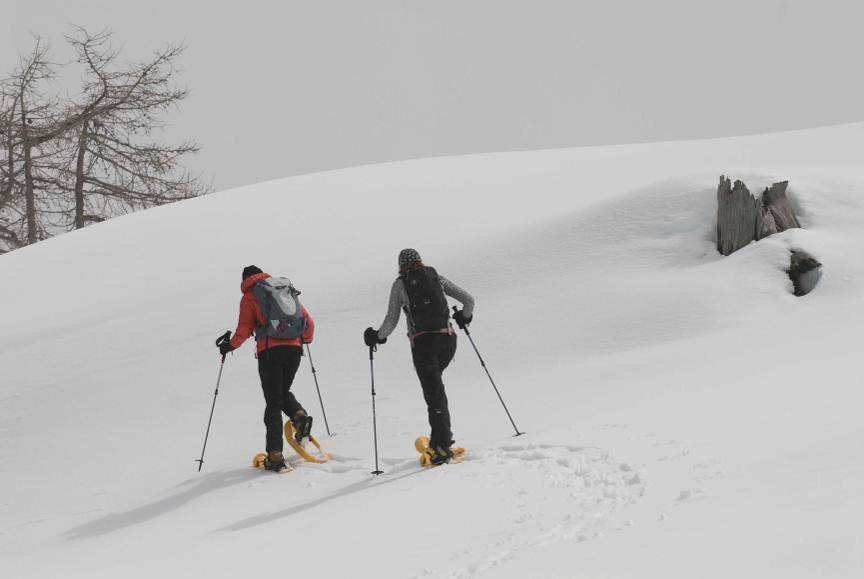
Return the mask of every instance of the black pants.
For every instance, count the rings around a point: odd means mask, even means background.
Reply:
[[[422,387],[424,396],[427,406],[429,422],[431,429],[430,444],[434,447],[438,446],[449,448],[452,443],[451,424],[447,398],[442,378],[442,374],[454,357],[456,349],[456,336],[451,334],[430,333],[421,335],[414,340],[412,351],[414,365]]]
[[[263,420],[266,428],[266,451],[283,451],[283,432],[282,411],[290,418],[303,408],[290,390],[302,356],[302,349],[297,346],[276,346],[263,351],[258,357],[258,367],[264,396],[266,404]]]

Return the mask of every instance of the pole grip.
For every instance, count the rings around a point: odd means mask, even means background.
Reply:
[[[231,331],[229,330],[223,334],[216,339],[215,344],[217,347],[228,341],[230,341],[231,337]]]
[[[460,327],[466,334],[470,336],[470,332],[467,327],[468,326],[460,326]],[[454,306],[453,304],[452,309],[454,313],[454,320],[455,318],[455,314],[459,312],[460,311],[455,304]],[[457,326],[459,325],[457,321]]]

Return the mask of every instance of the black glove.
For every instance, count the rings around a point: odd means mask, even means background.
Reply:
[[[215,343],[223,357],[228,353],[236,349],[230,344],[231,335],[231,331],[227,331],[217,339]]]
[[[458,327],[464,330],[471,322],[473,320],[473,316],[465,317],[463,310],[456,310],[452,316]]]
[[[378,344],[382,344],[386,343],[387,339],[386,338],[382,339],[378,336],[378,331],[372,328],[373,327],[368,327],[364,332],[364,343],[370,347],[374,346]]]

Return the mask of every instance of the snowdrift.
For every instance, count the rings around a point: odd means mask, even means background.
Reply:
[[[859,577],[864,568],[856,514],[864,513],[860,374],[856,362],[862,326],[864,224],[864,124],[733,139],[440,158],[354,168],[263,183],[116,219],[0,257],[0,317],[6,330],[0,337],[0,572],[4,577],[244,576],[280,568],[293,575],[375,576]],[[203,473],[194,472],[219,362],[212,340],[235,323],[241,268],[250,263],[294,279],[319,326],[313,349],[334,437],[319,436],[335,458],[279,478],[247,466],[263,445],[263,401],[249,344],[227,361]],[[420,471],[412,440],[426,431],[424,406],[401,327],[376,357],[380,442],[386,474],[372,478],[368,361],[361,330],[381,323],[400,248],[418,247],[425,259],[478,298],[473,334],[526,437],[510,439],[510,426],[466,340],[445,376],[457,440],[471,450],[466,463]],[[713,248],[714,189],[720,173],[744,179],[754,191],[776,179],[789,179],[805,229],[783,232],[722,259]],[[797,299],[785,272],[791,249],[807,249],[825,265],[817,290]],[[318,415],[311,374],[305,361],[293,388],[304,405]]]

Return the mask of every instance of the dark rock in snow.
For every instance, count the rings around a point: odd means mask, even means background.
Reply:
[[[791,253],[790,264],[788,274],[793,283],[794,293],[797,296],[802,296],[807,294],[815,288],[821,276],[822,264],[811,255],[804,251],[796,250]]]

